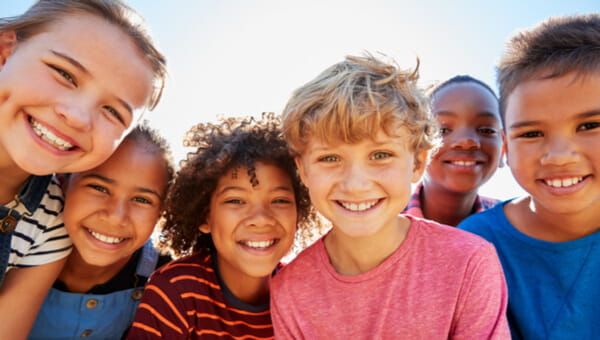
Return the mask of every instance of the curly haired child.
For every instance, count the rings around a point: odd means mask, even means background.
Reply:
[[[189,255],[164,267],[153,274],[146,288],[133,325],[128,335],[128,339],[194,339],[206,336],[238,338],[271,339],[273,335],[269,305],[269,281],[283,256],[289,251],[297,233],[308,235],[312,231],[306,226],[317,222],[307,191],[298,177],[293,158],[281,134],[278,117],[272,114],[263,114],[262,118],[227,118],[216,124],[198,124],[187,133],[184,144],[196,148],[183,163],[167,199],[166,220],[160,238],[161,246],[176,256]]]
[[[283,112],[285,137],[295,154],[300,176],[310,192],[311,201],[319,212],[332,223],[331,231],[301,253],[272,279],[271,304],[276,339],[504,339],[509,337],[505,313],[507,295],[502,270],[493,246],[479,237],[427,220],[401,214],[410,197],[411,183],[418,181],[425,167],[428,149],[432,146],[433,122],[428,113],[426,101],[417,85],[418,71],[405,71],[369,55],[349,58],[332,66],[293,93]]]
[[[56,278],[72,247],[62,223],[62,193],[51,173],[84,171],[99,165],[111,155],[128,132],[135,127],[146,108],[154,108],[161,95],[166,71],[164,57],[155,47],[140,16],[120,0],[39,0],[21,15],[0,19],[0,278],[0,313],[4,318],[0,326],[0,334],[7,339],[24,339],[48,290]]]

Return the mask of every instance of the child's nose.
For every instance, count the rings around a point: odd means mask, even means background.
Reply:
[[[467,150],[474,149],[480,149],[480,142],[479,137],[475,131],[471,131],[471,129],[460,129],[454,132],[454,136],[451,136],[452,139],[451,144],[452,147],[455,148]]]
[[[364,190],[368,190],[370,183],[370,177],[368,169],[363,165],[359,163],[355,162],[354,163],[348,164],[345,169],[340,180],[341,187],[346,190],[350,190],[354,192]]]
[[[549,137],[547,142],[543,148],[543,154],[540,160],[542,165],[555,165],[559,166],[568,164],[577,161],[580,155],[575,144],[567,138]]]
[[[109,221],[111,225],[115,226],[119,226],[123,225],[127,223],[129,219],[129,215],[128,202],[125,200],[113,199],[108,202],[104,210],[104,218]]]
[[[92,121],[92,109],[84,105],[77,103],[73,103],[69,104],[64,104],[56,106],[55,110],[56,114],[62,118],[68,126],[80,131],[87,132],[91,131]]]
[[[250,226],[259,227],[263,227],[269,225],[274,225],[275,220],[272,214],[271,210],[263,205],[257,204],[251,210],[248,217],[246,219],[246,225]]]

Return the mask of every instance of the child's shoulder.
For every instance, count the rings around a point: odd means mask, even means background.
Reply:
[[[447,247],[457,247],[462,248],[471,246],[476,247],[488,243],[486,241],[476,235],[454,227],[438,223],[438,222],[422,218],[407,215],[411,220],[411,231],[408,233],[418,234],[414,236],[416,242],[425,242],[432,243],[432,246]]]
[[[298,276],[302,277],[306,277],[307,273],[315,271],[320,271],[320,266],[317,265],[326,258],[327,260],[327,256],[323,241],[324,236],[323,236],[301,252],[290,262],[282,267],[274,277],[274,281],[278,281],[280,277],[294,277]]]
[[[412,216],[408,216],[411,220],[411,227],[406,241],[410,251],[420,257],[427,258],[426,254],[432,254],[436,259],[440,249],[443,249],[443,255],[446,260],[459,262],[466,261],[482,252],[487,252],[494,247],[490,242],[479,236],[469,232],[453,227],[441,224],[433,221]]]
[[[156,281],[159,277],[162,280],[172,280],[175,278],[185,276],[206,277],[214,275],[214,270],[212,264],[212,253],[201,251],[196,253],[167,263],[153,273],[151,281],[152,280]]]
[[[505,204],[509,203],[515,199],[510,199],[512,200],[503,201],[486,210],[469,216],[458,225],[457,228],[463,230],[480,235],[490,231],[510,224],[506,216],[504,209]]]

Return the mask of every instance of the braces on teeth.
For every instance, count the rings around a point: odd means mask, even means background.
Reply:
[[[45,141],[51,144],[60,150],[65,151],[73,147],[73,145],[66,141],[58,137],[51,132],[42,125],[32,119],[31,118],[31,123],[32,127],[36,134],[37,134]]]

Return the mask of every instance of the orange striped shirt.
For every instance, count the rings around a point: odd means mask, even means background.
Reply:
[[[169,263],[153,274],[146,287],[133,324],[126,339],[246,339],[250,340],[273,339],[273,331],[269,306],[253,306],[238,300],[219,279],[213,255],[207,252],[200,252],[191,256]]]

